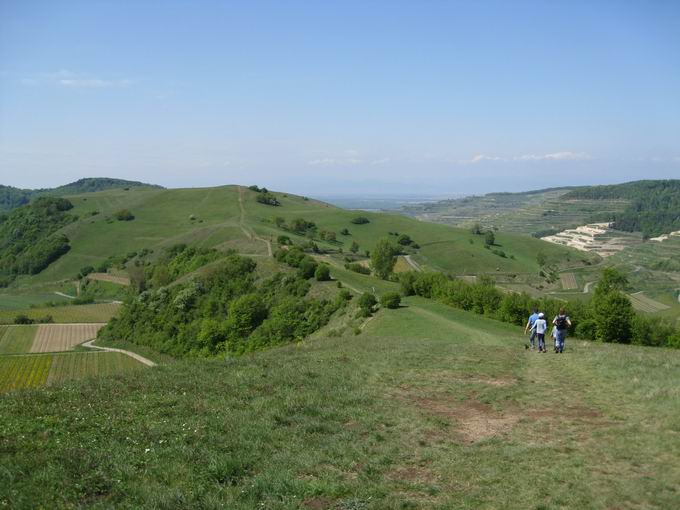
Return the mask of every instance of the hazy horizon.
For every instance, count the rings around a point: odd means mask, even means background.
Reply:
[[[584,2],[345,2],[338,4],[307,2],[185,2],[177,0],[160,3],[76,1],[64,3],[3,2],[0,6],[0,183],[23,188],[48,188],[91,176],[117,177],[177,188],[251,183],[306,195],[477,194],[498,191],[519,191],[558,186],[614,183],[646,178],[679,178],[680,166],[680,2]]]

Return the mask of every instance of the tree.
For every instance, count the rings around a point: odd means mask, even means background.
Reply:
[[[618,270],[612,267],[608,267],[603,270],[602,275],[595,288],[595,294],[606,294],[612,291],[624,291],[628,286],[628,281],[626,276]]]
[[[596,336],[598,340],[607,342],[630,343],[633,330],[633,322],[635,314],[631,303],[627,296],[617,290],[611,290],[605,293],[600,292],[598,295],[593,297],[593,309],[596,320],[597,328],[597,332]]]
[[[237,336],[242,337],[246,336],[252,332],[267,316],[267,309],[265,305],[258,295],[254,294],[247,294],[238,298],[232,302],[229,308],[229,324],[230,328]]]
[[[319,264],[315,271],[315,277],[317,281],[328,281],[331,279],[330,274],[330,267],[326,264]]]
[[[317,262],[310,257],[305,255],[305,258],[300,262],[298,270],[298,274],[303,278],[308,279],[314,276],[318,265]]]
[[[396,292],[387,292],[381,296],[380,300],[380,304],[384,307],[391,309],[395,309],[399,307],[401,300],[401,296]]]
[[[368,292],[361,295],[358,301],[359,306],[365,316],[369,316],[373,312],[375,307],[377,303],[376,297],[371,293]]]
[[[352,243],[350,247],[350,251],[355,254],[359,251],[359,245],[356,241],[352,241]]]
[[[485,234],[485,245],[488,246],[493,246],[495,243],[495,235],[493,231],[492,230],[488,230]]]
[[[479,223],[475,223],[471,228],[470,230],[472,234],[477,235],[481,235],[483,231],[481,226]]]
[[[285,228],[285,220],[283,217],[277,216],[274,220],[275,223],[278,228]]]
[[[371,265],[377,276],[385,280],[392,273],[396,260],[396,251],[389,241],[386,239],[381,239],[376,245],[371,256]]]

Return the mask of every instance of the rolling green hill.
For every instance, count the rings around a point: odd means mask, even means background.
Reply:
[[[320,247],[336,252],[341,248],[347,254],[352,242],[358,242],[360,255],[371,249],[380,238],[388,237],[396,242],[397,234],[408,234],[421,248],[410,251],[414,260],[426,269],[441,270],[455,275],[488,273],[537,274],[540,269],[535,256],[540,251],[546,255],[550,264],[583,265],[584,255],[574,250],[517,235],[497,231],[495,247],[484,249],[484,237],[465,230],[420,221],[395,214],[365,213],[343,210],[318,201],[283,193],[274,193],[281,206],[266,205],[257,201],[259,193],[232,185],[214,188],[159,189],[144,187],[102,191],[66,196],[74,207],[68,212],[79,218],[59,231],[69,239],[70,250],[36,276],[19,278],[19,285],[41,284],[72,278],[85,266],[95,266],[112,256],[121,256],[144,249],[158,251],[178,243],[186,243],[206,248],[233,249],[245,254],[266,255],[279,235],[286,235],[298,243],[308,242],[308,238],[277,226],[274,220],[278,216],[289,226],[298,218],[314,222],[317,228],[314,240]],[[132,221],[118,221],[115,215],[120,210],[129,210],[134,217]],[[324,241],[319,237],[322,230],[336,233],[336,241]],[[355,224],[351,221],[359,215],[366,217],[369,223]],[[341,235],[342,229],[348,229],[350,235]],[[504,251],[505,257],[494,253]]]
[[[332,509],[567,508],[675,508],[678,499],[679,393],[668,382],[680,378],[680,351],[568,340],[568,351],[563,356],[525,352],[520,329],[418,298],[408,298],[401,309],[382,311],[355,336],[350,330],[340,336],[328,329],[302,342],[234,359],[187,360],[142,371],[37,390],[20,391],[0,396],[0,450],[0,501],[12,508],[128,507],[133,508]]]
[[[7,211],[28,203],[34,198],[47,195],[52,196],[62,196],[72,194],[99,191],[107,189],[137,187],[142,186],[147,187],[160,188],[160,186],[142,183],[142,182],[111,178],[84,178],[72,183],[53,188],[31,189],[24,189],[8,186],[0,185],[0,213]]]

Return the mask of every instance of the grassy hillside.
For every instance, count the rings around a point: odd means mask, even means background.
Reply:
[[[277,228],[273,218],[280,215],[287,223],[299,217],[315,222],[319,229],[336,232],[338,242],[330,243],[316,239],[317,243],[329,249],[348,251],[353,240],[360,245],[360,253],[372,249],[378,239],[389,236],[390,232],[410,235],[422,247],[414,256],[414,260],[426,268],[443,270],[455,274],[495,273],[500,272],[538,274],[536,252],[542,251],[555,263],[577,264],[584,256],[570,249],[502,232],[497,233],[497,245],[492,248],[506,252],[506,259],[484,249],[483,236],[475,236],[464,230],[419,221],[399,215],[346,211],[321,202],[281,193],[275,194],[281,205],[277,207],[257,203],[258,193],[244,188],[226,186],[215,188],[177,189],[172,190],[145,188],[120,189],[69,196],[74,208],[69,212],[79,216],[79,220],[61,230],[69,239],[71,250],[38,275],[20,279],[19,285],[32,285],[73,278],[83,266],[99,264],[111,255],[123,255],[146,248],[157,251],[177,243],[190,243],[202,247],[233,248],[244,254],[264,255],[268,253],[267,241],[275,241],[280,234],[288,235],[298,242],[306,242],[305,238]],[[117,221],[114,213],[123,209],[129,210],[134,216],[133,221]],[[369,224],[355,225],[350,221],[360,214],[369,218]],[[351,232],[347,237],[339,233],[344,227]]]
[[[61,196],[79,193],[99,191],[107,189],[120,188],[127,188],[143,186],[146,187],[161,188],[159,186],[142,183],[142,182],[111,178],[84,178],[68,184],[54,188],[32,189],[22,189],[9,186],[0,185],[0,213],[7,211],[28,203],[34,198],[47,195],[52,196]]]
[[[0,426],[0,503],[10,507],[87,507],[289,509],[331,508],[392,509],[504,508],[674,508],[678,502],[680,394],[667,382],[680,377],[680,352],[568,341],[565,355],[528,353],[519,329],[413,297],[401,309],[380,312],[358,336],[324,337],[236,359],[208,361],[188,360],[128,375],[65,384],[60,387],[16,392],[0,397],[0,414],[7,417]]]

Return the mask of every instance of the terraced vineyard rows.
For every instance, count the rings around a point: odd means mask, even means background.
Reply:
[[[563,289],[566,290],[577,289],[578,285],[574,273],[564,273],[560,275],[560,276]]]
[[[653,313],[669,309],[669,306],[652,299],[648,297],[641,293],[636,293],[629,296],[632,304],[634,308],[640,311],[644,312]]]
[[[21,314],[25,315],[34,320],[38,320],[50,315],[55,323],[104,323],[111,319],[118,311],[120,305],[115,303],[97,303],[99,304],[79,305],[70,305],[27,309],[25,310],[0,311],[0,324],[13,324],[17,315]]]

